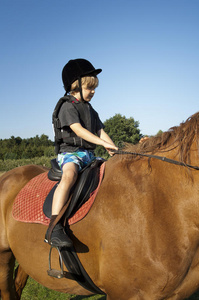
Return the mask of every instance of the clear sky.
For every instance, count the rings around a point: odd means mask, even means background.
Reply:
[[[69,59],[82,58],[89,59],[96,68],[102,68],[103,72],[99,76],[100,83],[92,102],[93,107],[99,112],[102,122],[118,113],[127,117],[132,117],[138,122],[142,134],[155,135],[160,129],[166,132],[170,127],[178,125],[199,110],[199,0],[68,0],[0,0],[0,108],[0,139],[15,137],[27,138],[46,133],[53,140],[53,134],[51,120],[52,112],[57,101],[64,93],[61,77],[62,69]]]

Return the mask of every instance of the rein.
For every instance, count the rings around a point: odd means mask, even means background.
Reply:
[[[191,168],[197,170],[199,170],[199,167],[197,166],[190,165],[183,162],[178,161],[164,157],[156,155],[147,154],[141,153],[131,152],[120,150],[112,150],[111,148],[111,152],[114,152],[114,154],[122,154],[120,155],[128,154],[136,156],[141,156],[151,158],[157,159],[165,162],[177,165],[186,167]]]

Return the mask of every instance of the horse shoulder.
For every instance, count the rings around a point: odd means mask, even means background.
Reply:
[[[12,205],[14,201],[15,198],[21,189],[34,177],[40,174],[41,173],[46,171],[46,169],[40,166],[32,165],[26,165],[28,166],[24,166],[13,169],[7,172],[0,177],[0,228],[1,232],[0,237],[0,248],[5,247],[5,249],[9,248],[6,232],[7,223],[6,221],[8,215],[9,217],[12,213]]]

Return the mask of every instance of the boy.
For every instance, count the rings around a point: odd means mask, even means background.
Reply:
[[[73,243],[60,223],[55,226],[50,237],[49,236],[50,228],[64,205],[68,200],[70,191],[76,180],[78,175],[78,172],[90,162],[94,157],[93,151],[98,144],[106,148],[110,155],[112,155],[111,149],[117,150],[118,149],[108,135],[103,131],[104,126],[100,120],[98,114],[89,103],[94,95],[96,87],[98,86],[98,80],[97,75],[103,70],[99,69],[95,69],[91,63],[84,59],[76,59],[74,60],[70,60],[64,67],[62,73],[62,78],[65,90],[66,90],[66,96],[69,92],[68,100],[62,104],[59,114],[59,118],[62,130],[62,142],[60,146],[60,151],[57,160],[62,172],[62,177],[60,182],[54,193],[52,208],[52,215],[45,239],[50,245],[62,247],[72,247]]]

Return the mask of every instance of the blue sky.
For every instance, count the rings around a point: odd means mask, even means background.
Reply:
[[[178,125],[199,110],[198,106],[199,98],[199,0],[193,0],[65,0],[0,0],[0,35],[1,39],[0,56],[1,63],[0,70],[0,140],[12,136],[26,138],[44,134],[53,139],[51,120],[52,112],[57,101],[64,93],[63,85],[61,79],[61,70],[68,60],[76,58],[85,58],[91,61],[96,68],[102,68],[103,72],[99,76],[100,83],[92,102],[93,107],[97,110],[103,122],[118,113],[127,117],[132,117],[138,122],[142,134],[155,135],[160,129],[166,132],[170,127]]]

